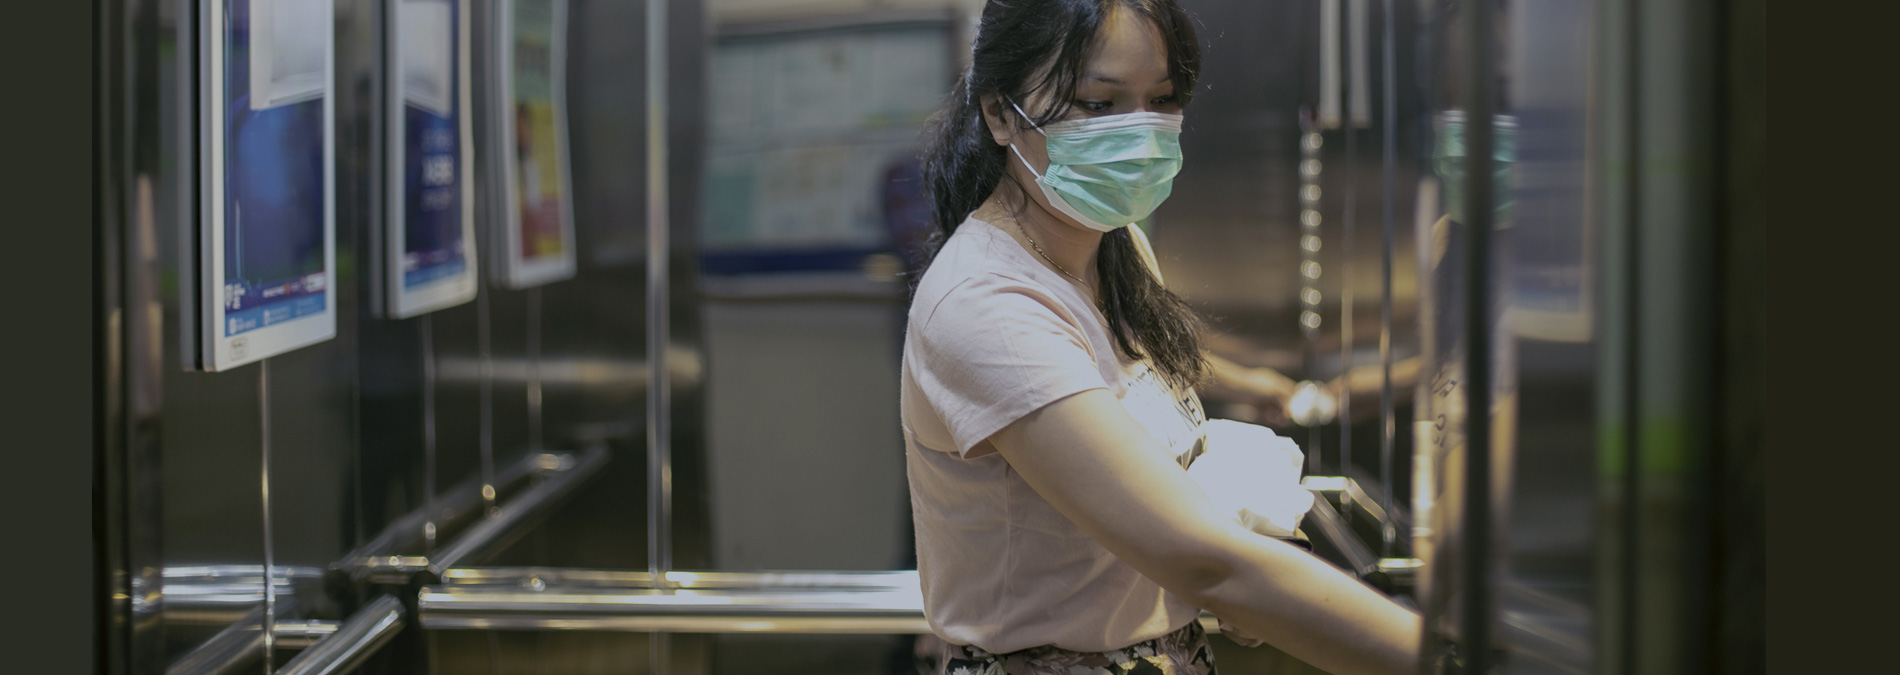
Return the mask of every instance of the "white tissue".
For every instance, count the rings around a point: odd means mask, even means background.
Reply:
[[[1313,494],[1300,483],[1305,455],[1291,439],[1278,436],[1265,427],[1231,420],[1215,419],[1202,423],[1203,453],[1190,464],[1187,472],[1219,506],[1235,510],[1238,521],[1254,532],[1273,537],[1291,537],[1315,502]],[[1243,647],[1255,647],[1265,643],[1262,639],[1243,632],[1223,618],[1218,621],[1220,632]]]
[[[1188,473],[1216,503],[1235,512],[1239,521],[1253,531],[1267,536],[1292,537],[1304,516],[1314,505],[1314,495],[1300,484],[1305,455],[1291,439],[1278,436],[1265,427],[1236,421],[1215,419],[1202,423],[1203,453],[1191,463]]]

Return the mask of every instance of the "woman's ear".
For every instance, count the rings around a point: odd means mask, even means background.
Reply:
[[[1016,132],[1013,124],[1001,115],[1002,108],[1000,95],[992,94],[985,94],[979,98],[979,109],[995,143],[999,145],[1008,145]]]

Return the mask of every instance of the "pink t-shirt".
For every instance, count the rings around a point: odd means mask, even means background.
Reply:
[[[1000,654],[1045,644],[1076,651],[1106,651],[1163,635],[1194,621],[1200,611],[1141,575],[1080,530],[1016,474],[986,440],[1008,424],[1054,401],[1089,389],[1109,389],[1156,441],[1152,446],[1184,466],[1191,460],[1204,414],[1193,389],[1172,387],[1144,362],[1126,359],[1108,332],[1103,317],[1081,287],[1047,267],[998,227],[971,217],[947,241],[921,281],[911,306],[902,364],[901,410],[926,618],[934,631],[946,640]]]

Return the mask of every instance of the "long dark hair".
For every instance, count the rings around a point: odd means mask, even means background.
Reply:
[[[1154,22],[1167,46],[1168,68],[1177,100],[1184,106],[1190,101],[1199,69],[1199,46],[1189,16],[1172,0],[989,0],[982,12],[972,52],[972,63],[932,121],[929,142],[922,160],[936,228],[931,255],[1007,179],[1028,205],[1028,192],[1006,171],[1009,149],[994,143],[981,109],[986,94],[996,94],[1024,103],[1031,92],[1052,92],[1050,107],[1037,113],[1037,126],[1066,116],[1089,51],[1111,10],[1123,7]],[[1183,300],[1164,288],[1146,267],[1126,229],[1106,233],[1100,241],[1097,257],[1100,306],[1121,351],[1131,358],[1146,358],[1166,377],[1180,383],[1198,383],[1208,370],[1200,339],[1200,320]]]

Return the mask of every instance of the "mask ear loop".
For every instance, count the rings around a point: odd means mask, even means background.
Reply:
[[[1020,152],[1016,147],[1016,143],[1012,142],[1007,145],[1019,160],[1032,175],[1036,176],[1038,183],[1043,179],[1043,173],[1036,171],[1033,167]],[[1005,100],[1010,102],[1012,106],[1026,122],[1030,123],[1035,130],[1042,134],[1047,138],[1047,134],[1013,100],[1006,96]]]
[[[1033,128],[1047,137],[1047,133],[1042,130],[1042,125],[1035,123],[1019,105],[1010,98],[1005,96],[1005,100],[1010,102],[1012,106],[1026,122],[1030,123]]]

